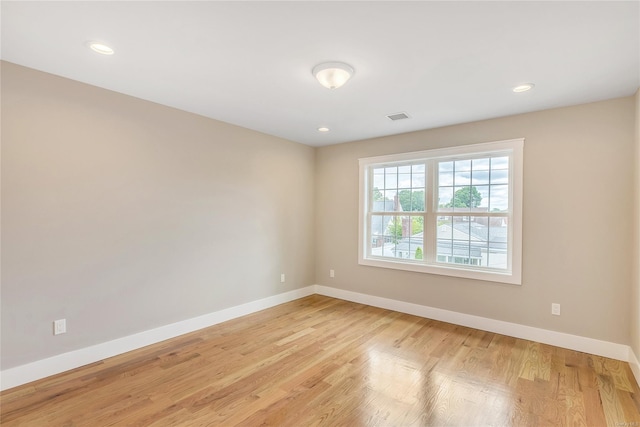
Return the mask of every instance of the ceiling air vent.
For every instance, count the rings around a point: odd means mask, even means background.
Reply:
[[[410,118],[409,117],[408,114],[404,112],[400,112],[398,113],[390,114],[386,116],[388,118],[393,121],[401,120]]]

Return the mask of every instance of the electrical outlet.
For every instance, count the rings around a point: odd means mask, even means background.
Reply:
[[[561,312],[561,309],[560,304],[556,303],[552,303],[551,313],[554,315],[560,316]]]
[[[329,272],[329,276],[330,278],[334,278],[335,276],[335,272],[332,268]]]
[[[54,326],[54,332],[53,330],[54,335],[58,335],[61,334],[66,333],[66,319],[61,319],[53,322]]]
[[[283,283],[285,282],[285,274],[283,273],[282,272],[280,280],[282,284]]]

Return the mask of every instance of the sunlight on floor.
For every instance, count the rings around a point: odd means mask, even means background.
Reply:
[[[428,358],[411,360],[379,349],[369,349],[366,382],[367,395],[364,399],[362,411],[362,421],[366,423],[382,419],[387,422],[400,423],[404,425],[421,424],[460,424],[481,417],[483,423],[507,423],[510,417],[504,415],[512,413],[513,398],[507,390],[499,389],[480,378],[463,374],[450,375],[438,371],[429,366]],[[487,408],[493,409],[487,417]]]

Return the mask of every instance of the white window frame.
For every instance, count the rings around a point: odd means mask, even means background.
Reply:
[[[522,211],[524,138],[437,149],[373,157],[359,159],[359,264],[369,266],[458,277],[517,285],[521,285],[522,255]],[[507,269],[495,269],[466,265],[438,263],[435,258],[436,246],[436,217],[444,214],[437,211],[437,175],[433,167],[438,161],[487,156],[505,156],[509,155],[509,205],[507,217],[509,222],[507,242],[508,254]],[[372,192],[372,172],[375,167],[388,166],[424,161],[427,166],[425,173],[424,256],[422,260],[405,260],[398,258],[375,256],[371,255],[370,221],[372,206],[369,196]]]

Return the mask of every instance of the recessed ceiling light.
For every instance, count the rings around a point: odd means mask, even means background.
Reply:
[[[94,41],[90,41],[86,43],[88,47],[95,52],[105,55],[110,55],[114,54],[114,50],[106,44],[99,42]]]
[[[514,87],[512,90],[513,92],[518,93],[525,92],[531,90],[535,85],[531,83],[526,83]]]
[[[327,127],[319,127],[317,130],[320,132],[328,132],[330,129]]]

